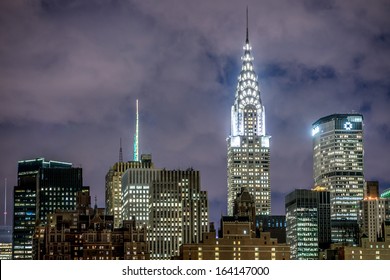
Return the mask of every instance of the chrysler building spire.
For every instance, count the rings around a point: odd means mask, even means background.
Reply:
[[[249,34],[248,19],[248,7],[247,5],[246,12],[246,43],[249,44]]]
[[[248,8],[246,16],[246,40],[243,48],[244,53],[241,58],[242,64],[235,93],[235,100],[231,110],[231,133],[227,140],[228,144],[228,215],[232,215],[233,211],[234,200],[244,186],[255,198],[256,215],[266,214],[270,214],[271,209],[270,192],[269,155],[269,144],[270,136],[266,135],[265,124],[265,109],[262,102],[258,80],[253,64],[254,58],[251,52],[251,46],[249,43]]]
[[[251,45],[249,44],[248,29],[248,9],[247,12],[247,27],[246,42],[243,48],[245,54],[241,57],[242,63],[241,71],[238,78],[238,82],[235,95],[235,102],[232,108],[232,115],[231,132],[232,136],[245,135],[256,135],[260,136],[265,135],[265,124],[264,107],[262,104],[259,87],[258,78],[255,72],[253,63],[254,59],[251,53]]]

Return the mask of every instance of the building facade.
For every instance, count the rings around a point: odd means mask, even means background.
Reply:
[[[278,243],[286,243],[286,216],[284,215],[258,215],[260,216],[256,216],[256,227],[259,231],[260,232],[269,232],[271,237],[272,238],[276,238],[278,241]]]
[[[331,244],[331,221],[330,192],[325,188],[317,186],[311,190],[316,193],[317,204],[318,218],[318,245],[320,250],[324,250],[330,248]]]
[[[248,29],[247,25],[247,34],[242,59],[242,65],[235,94],[235,100],[231,110],[231,131],[227,141],[227,168],[228,200],[228,216],[233,214],[234,201],[237,194],[241,192],[241,188],[244,187],[254,196],[257,215],[269,215],[271,210],[270,166],[270,136],[266,134],[265,123],[265,109],[261,99],[260,89],[257,76],[254,70],[253,57],[251,53],[251,46],[249,42]]]
[[[35,186],[15,186],[14,191],[14,208],[12,246],[12,253],[13,259],[32,259],[32,241],[34,233],[35,228],[36,214],[36,191]]]
[[[345,260],[390,260],[390,222],[384,222],[382,225],[383,237],[381,241],[371,241],[366,237],[361,237],[359,246],[347,246],[339,248],[340,254]]]
[[[359,211],[358,222],[360,229],[360,236],[364,236],[370,242],[382,241],[384,237],[382,228],[383,224],[386,220],[390,221],[389,213],[390,211],[390,204],[389,206],[390,199],[380,197],[379,190],[379,181],[365,181],[364,188],[364,199],[359,202]]]
[[[0,260],[8,260],[12,259],[12,226],[4,225],[0,227]]]
[[[35,228],[37,224],[45,224],[48,214],[53,212],[57,209],[75,209],[76,201],[76,193],[82,189],[82,168],[73,168],[71,163],[55,161],[47,161],[43,158],[37,158],[37,159],[18,161],[18,185],[14,187],[14,205],[13,228],[13,245],[12,249],[13,259],[33,259],[33,239]]]
[[[358,222],[360,227],[360,235],[366,237],[369,242],[376,242],[384,239],[382,227],[387,217],[387,213],[390,209],[390,199],[382,198],[377,198],[367,197],[359,202],[360,209],[360,213],[358,218]]]
[[[378,198],[380,197],[379,190],[379,182],[377,181],[365,181],[364,186],[364,198]]]
[[[147,241],[149,242],[150,254],[150,259],[170,259],[179,256],[179,246],[184,243],[192,243],[199,242],[202,237],[202,233],[207,231],[208,225],[208,206],[207,193],[201,189],[199,172],[192,169],[182,170],[173,170],[157,169],[152,167],[148,168],[130,168],[122,175],[122,217],[125,219],[135,219],[139,225],[146,225],[148,229]]]
[[[318,219],[317,194],[311,190],[297,189],[287,195],[285,199],[286,215],[286,232],[287,242],[290,246],[291,252],[291,259],[302,260],[309,260],[318,259],[319,246],[318,229]]]
[[[240,193],[236,195],[236,199],[234,201],[233,216],[222,216],[221,223],[217,237],[213,222],[211,223],[209,232],[203,234],[203,239],[200,243],[190,244],[185,244],[181,246],[180,255],[180,259],[189,260],[281,260],[290,259],[290,249],[288,245],[278,243],[278,238],[272,238],[270,232],[258,231],[256,227],[255,204],[254,196],[250,194],[246,188],[242,188]]]
[[[339,243],[358,244],[358,228],[357,221],[359,209],[358,202],[363,199],[364,186],[363,145],[363,116],[360,114],[334,114],[322,118],[313,123],[312,127],[313,145],[313,164],[315,185],[327,188],[330,192],[331,206],[332,242]]]
[[[78,192],[82,190],[83,186],[82,173],[82,169],[73,167],[71,165],[65,164],[63,165],[40,168],[38,174],[39,178],[38,181],[36,206],[37,212],[36,216],[38,224],[46,224],[48,215],[55,212],[56,209],[69,210],[74,210],[76,207],[76,197]]]
[[[114,217],[111,215],[105,215],[105,208],[90,207],[90,200],[89,191],[85,191],[79,193],[77,210],[58,210],[54,213],[50,215],[49,224],[37,227],[35,234],[34,243],[35,259],[54,260],[142,260],[149,259],[149,251],[146,239],[147,234],[146,226],[138,227],[134,221],[124,221],[122,228],[114,228]]]
[[[207,193],[201,190],[199,171],[189,169],[187,170],[162,170],[159,176],[159,180],[152,182],[149,192],[149,216],[148,239],[151,252],[151,259],[170,259],[179,256],[180,252],[179,249],[182,244],[200,243],[203,233],[208,231],[208,206]]]
[[[135,219],[140,224],[149,224],[150,198],[149,190],[153,181],[159,181],[161,176],[161,169],[156,169],[151,162],[151,155],[141,155],[141,161],[139,165],[128,168],[122,176],[121,203],[121,215],[122,219],[127,220]]]
[[[271,238],[270,232],[261,232],[260,237],[251,234],[252,222],[249,221],[249,217],[238,217],[226,216],[221,219],[221,229],[217,238],[213,224],[210,228],[210,232],[204,233],[202,242],[197,244],[184,244],[181,248],[180,259],[187,260],[290,260],[290,247],[286,244],[279,244],[276,238]]]
[[[116,228],[121,227],[122,219],[128,220],[132,217],[126,214],[126,218],[123,218],[122,213],[122,177],[125,172],[129,169],[134,170],[138,170],[153,169],[153,164],[151,159],[151,155],[142,155],[140,161],[118,162],[116,163],[110,168],[105,177],[106,207],[107,214],[114,216],[114,225]],[[129,209],[126,206],[125,209]],[[129,200],[124,200],[127,202]]]

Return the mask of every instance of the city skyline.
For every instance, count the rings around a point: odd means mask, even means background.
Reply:
[[[388,124],[390,99],[389,86],[390,64],[387,59],[390,50],[388,8],[383,0],[367,6],[363,0],[352,4],[320,1],[316,4],[302,1],[291,7],[287,1],[246,1],[242,3],[223,1],[192,3],[158,4],[147,1],[131,1],[111,4],[98,1],[56,1],[3,1],[0,5],[0,16],[3,20],[0,33],[3,43],[0,47],[0,92],[2,99],[0,106],[0,182],[2,199],[4,194],[4,179],[7,178],[7,222],[12,222],[12,189],[17,183],[17,161],[40,157],[69,162],[83,168],[84,184],[91,186],[91,195],[97,198],[99,207],[104,207],[104,179],[108,169],[118,160],[120,137],[122,141],[124,162],[133,159],[133,135],[135,131],[135,100],[139,98],[139,153],[151,153],[157,168],[184,169],[191,167],[200,171],[202,189],[208,192],[211,221],[217,221],[221,214],[226,214],[227,181],[226,166],[226,138],[230,132],[230,112],[241,64],[242,46],[245,41],[245,6],[249,5],[249,26],[254,63],[267,116],[266,127],[271,139],[271,166],[272,214],[284,214],[284,196],[296,188],[311,188],[313,183],[311,124],[319,118],[336,113],[361,113],[364,117],[365,180],[379,180],[381,190],[390,187],[388,172],[390,129]],[[4,210],[4,198],[0,204]]]

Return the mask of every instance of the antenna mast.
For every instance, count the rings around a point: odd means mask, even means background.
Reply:
[[[119,162],[123,162],[123,157],[122,146],[121,137],[120,139],[120,143],[119,158]]]
[[[247,5],[246,12],[246,43],[249,43],[249,29],[248,24],[249,26],[248,21],[248,7]]]
[[[138,103],[138,98],[136,101],[136,129],[134,137],[134,143],[133,156],[133,160],[135,161],[139,161],[139,125],[139,120]]]

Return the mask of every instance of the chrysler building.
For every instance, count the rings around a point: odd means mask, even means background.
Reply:
[[[258,78],[254,70],[253,59],[251,52],[251,46],[249,42],[248,21],[248,13],[247,16],[246,41],[243,48],[244,52],[243,56],[241,57],[242,63],[241,71],[238,77],[238,82],[235,94],[235,100],[231,110],[231,130],[230,135],[227,139],[227,150],[228,198],[228,215],[233,215],[233,207],[236,196],[240,193],[242,188],[246,188],[255,198],[256,215],[269,215],[271,210],[270,169],[270,136],[266,134],[265,121],[265,110],[261,99]]]

